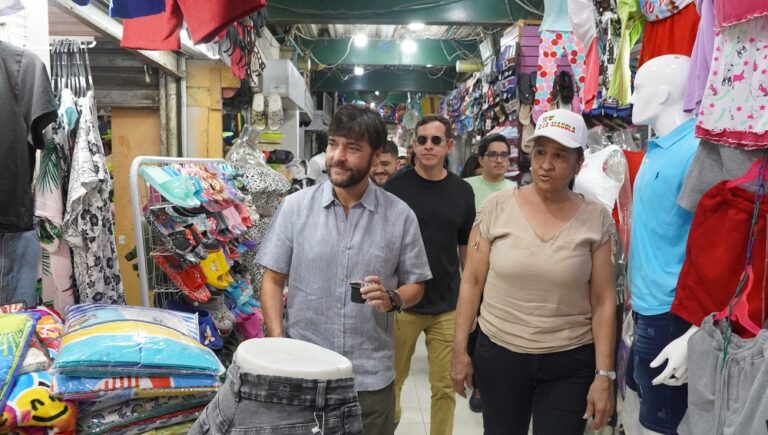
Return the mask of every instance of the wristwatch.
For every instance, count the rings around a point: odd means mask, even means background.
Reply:
[[[400,295],[396,290],[387,290],[387,294],[388,294],[391,307],[387,312],[391,312],[395,311],[400,312],[402,311],[403,303],[402,297]]]
[[[606,377],[613,381],[614,380],[615,380],[617,376],[615,371],[609,371],[600,369],[596,369],[595,371],[595,375],[600,376]]]

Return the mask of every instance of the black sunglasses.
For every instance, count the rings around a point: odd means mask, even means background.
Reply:
[[[416,141],[419,145],[425,145],[429,139],[433,145],[440,145],[443,141],[445,139],[439,136],[433,136],[429,137],[421,135],[417,136]]]

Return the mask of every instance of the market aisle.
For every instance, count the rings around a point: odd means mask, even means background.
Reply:
[[[411,373],[403,388],[401,401],[402,409],[400,423],[396,431],[396,435],[429,435],[430,409],[430,391],[429,387],[427,357],[423,333],[419,338],[412,362]],[[472,413],[469,409],[467,400],[457,395],[457,400],[454,424],[454,435],[479,435],[483,434],[481,414]]]

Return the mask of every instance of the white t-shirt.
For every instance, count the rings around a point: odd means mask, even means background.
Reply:
[[[326,158],[326,154],[327,153],[323,152],[311,158],[308,163],[307,178],[313,179],[318,184],[328,180],[328,176],[326,172],[325,160]]]

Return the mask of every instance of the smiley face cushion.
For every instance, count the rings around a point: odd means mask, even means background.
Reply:
[[[45,372],[35,372],[21,375],[18,379],[0,418],[0,433],[5,433],[16,427],[48,427],[53,428],[55,434],[74,434],[77,420],[77,409],[74,402],[61,400],[54,396],[51,390],[52,380],[51,375]]]

